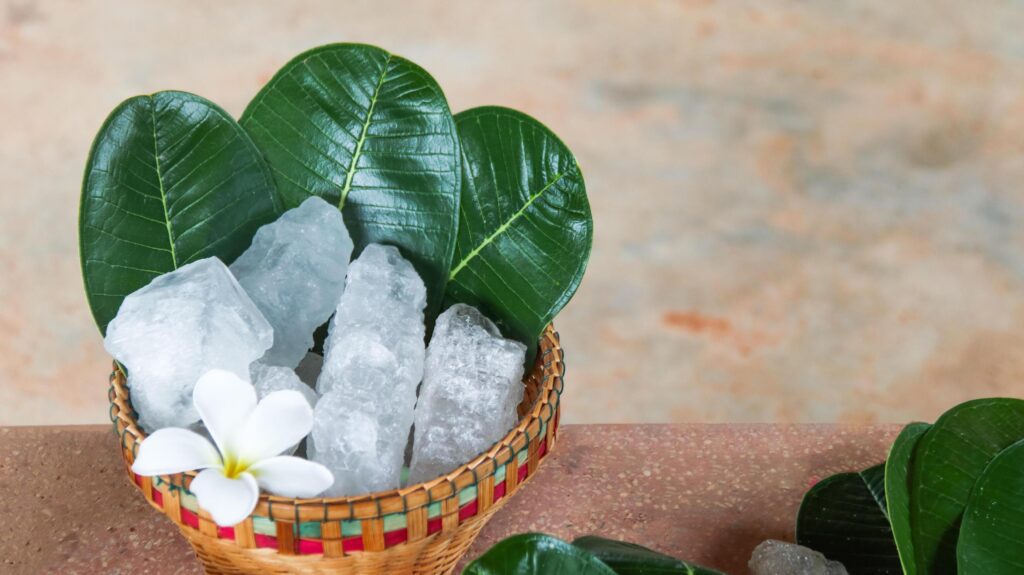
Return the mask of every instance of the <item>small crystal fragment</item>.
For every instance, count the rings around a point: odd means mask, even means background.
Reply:
[[[286,212],[274,222],[263,226],[256,232],[251,245],[231,266],[231,270],[274,329],[274,344],[262,359],[262,363],[295,368],[312,346],[314,330],[327,321],[337,305],[344,286],[346,271],[353,247],[353,243],[345,227],[340,211],[317,196],[311,196],[299,206]]]
[[[409,481],[414,483],[428,480],[453,470],[488,448],[505,435],[516,423],[516,407],[522,400],[524,389],[522,381],[526,348],[522,343],[503,338],[496,326],[473,307],[463,304],[455,304],[439,316],[426,355],[424,378],[415,412],[415,435]]]
[[[192,403],[192,390],[199,377],[210,369],[221,368],[247,378],[250,364],[270,348],[273,340],[273,330],[256,306],[222,262],[214,256],[188,264],[154,279],[149,284],[126,297],[115,318],[108,326],[104,343],[106,350],[127,368],[132,405],[139,415],[139,424],[150,433],[165,426],[188,427],[200,419]]]
[[[753,552],[748,565],[753,575],[847,575],[847,571],[841,563],[828,560],[823,554],[799,545],[775,540],[766,540],[757,546]]]
[[[303,383],[295,371],[283,366],[270,366],[257,361],[250,366],[251,381],[256,390],[258,399],[262,399],[271,392],[282,390],[290,390],[297,391],[305,397],[311,407],[315,407],[318,397],[315,391],[307,384]]]

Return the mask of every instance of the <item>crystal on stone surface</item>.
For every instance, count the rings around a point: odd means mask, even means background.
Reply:
[[[251,245],[231,266],[231,270],[274,329],[274,344],[262,359],[262,363],[296,368],[313,344],[313,335],[316,328],[326,322],[337,305],[344,286],[346,271],[353,247],[353,243],[345,227],[340,211],[319,197],[312,196],[297,207],[286,212],[275,221],[260,228],[255,235]]]
[[[757,546],[753,552],[748,565],[753,575],[848,575],[847,571],[841,563],[829,560],[821,553],[799,545],[775,540],[766,540]]]
[[[470,305],[455,304],[439,316],[426,354],[424,378],[415,412],[415,433],[409,481],[414,483],[431,479],[456,468],[488,448],[503,437],[517,423],[516,408],[522,399],[524,390],[522,380],[526,347],[522,343],[503,338],[495,324]]]
[[[128,369],[132,405],[139,415],[139,424],[149,432],[168,426],[187,427],[200,419],[192,403],[192,389],[201,375],[214,367],[229,370],[244,378],[248,376],[250,364],[272,346],[273,329],[224,264],[214,256],[188,264],[161,276],[125,298],[115,318],[108,326],[104,342],[105,349]]]
[[[307,456],[327,466],[334,474],[336,483],[325,493],[330,496],[352,495],[395,488],[399,486],[416,400],[416,388],[422,378],[424,357],[424,311],[427,290],[415,269],[394,247],[371,244],[350,265],[345,289],[329,329],[323,368],[316,385],[321,397],[315,409],[311,441],[307,441]]]
[[[301,381],[297,373],[288,367],[266,365],[261,362],[254,362],[250,367],[251,381],[256,390],[258,399],[262,399],[271,392],[283,390],[291,390],[299,392],[307,401],[314,408],[318,400],[318,396],[311,386]]]

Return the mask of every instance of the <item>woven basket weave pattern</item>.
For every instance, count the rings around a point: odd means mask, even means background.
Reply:
[[[564,370],[563,355],[557,334],[550,325],[542,336],[537,361],[524,379],[524,398],[519,407],[520,423],[495,445],[466,464],[440,478],[396,490],[346,498],[296,499],[262,495],[251,517],[231,528],[218,527],[206,512],[199,509],[188,488],[196,472],[150,478],[136,475],[129,470],[145,434],[137,425],[125,378],[116,365],[110,379],[111,418],[119,437],[128,475],[147,500],[175,523],[195,550],[209,574],[289,573],[331,573],[354,574],[400,573],[433,574],[450,573],[490,517],[534,474],[538,465],[555,444]]]

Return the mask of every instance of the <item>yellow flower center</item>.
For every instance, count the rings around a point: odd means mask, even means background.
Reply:
[[[241,460],[232,454],[224,458],[224,476],[230,479],[236,479],[251,466],[251,462]]]

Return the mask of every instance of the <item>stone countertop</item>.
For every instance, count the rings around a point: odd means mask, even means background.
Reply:
[[[882,461],[899,428],[828,425],[689,424],[685,425],[566,425],[558,444],[537,475],[489,523],[468,556],[475,557],[501,538],[524,531],[541,531],[569,539],[589,533],[635,542],[736,575],[746,574],[745,562],[754,546],[765,538],[792,539],[795,514],[803,493],[811,484],[835,472],[859,469]],[[74,574],[198,574],[202,572],[188,545],[164,516],[151,509],[128,482],[110,426],[0,427],[0,553],[0,572],[15,574],[61,573]]]

